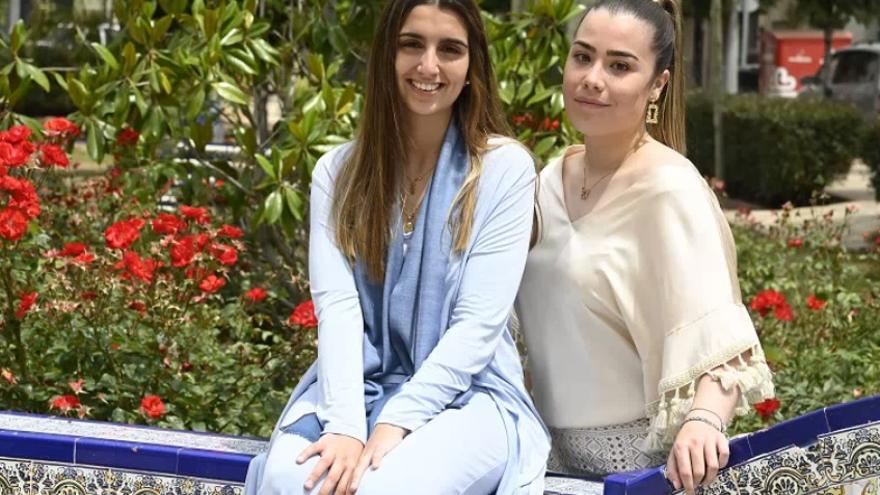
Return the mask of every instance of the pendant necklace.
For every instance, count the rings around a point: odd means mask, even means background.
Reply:
[[[617,170],[620,167],[616,167],[598,179],[591,187],[587,188],[587,177],[588,169],[587,156],[585,151],[584,156],[583,163],[584,161],[583,172],[583,182],[581,190],[580,199],[586,201],[589,197],[595,187]]]
[[[423,200],[425,191],[423,191],[413,209],[408,212],[406,206],[407,200],[415,195],[415,189],[418,183],[425,179],[430,172],[433,171],[433,166],[430,170],[412,180],[411,181],[404,171],[404,177],[409,186],[402,192],[400,197],[403,232],[405,236],[409,236],[414,231],[416,218],[422,201]]]

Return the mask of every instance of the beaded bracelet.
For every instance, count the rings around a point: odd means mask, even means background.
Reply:
[[[724,434],[724,432],[712,421],[701,416],[692,416],[685,419],[682,423],[683,426],[686,422],[696,421],[701,422],[710,425],[714,429],[720,433]]]
[[[721,426],[720,432],[725,433],[727,429],[725,424],[723,420],[719,414],[709,409],[704,408],[700,407],[692,407],[688,413],[695,411],[704,411],[710,413],[718,418],[719,423]]]

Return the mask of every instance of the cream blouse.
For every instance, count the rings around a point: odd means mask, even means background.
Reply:
[[[749,404],[774,395],[771,376],[748,312],[742,303],[736,272],[736,255],[732,234],[713,193],[693,165],[653,165],[634,184],[607,204],[571,222],[564,204],[561,156],[542,170],[538,195],[542,225],[537,244],[530,252],[517,301],[517,311],[526,342],[536,404],[550,428],[588,428],[626,423],[648,416],[647,449],[661,449],[671,444],[692,401],[696,379],[721,365],[723,370],[711,373],[727,389],[737,385],[743,394],[735,413],[746,414]],[[574,146],[565,155],[579,151]]]

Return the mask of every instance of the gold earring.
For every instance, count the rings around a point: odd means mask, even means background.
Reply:
[[[653,101],[648,105],[645,122],[648,124],[659,124],[659,106]]]

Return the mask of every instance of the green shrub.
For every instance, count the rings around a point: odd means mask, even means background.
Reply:
[[[777,397],[781,404],[778,412],[763,421],[755,412],[737,420],[734,430],[740,432],[758,429],[767,421],[776,421],[797,416],[822,407],[880,393],[880,363],[876,360],[880,347],[880,335],[876,330],[880,322],[880,250],[849,252],[842,247],[840,240],[848,228],[846,220],[839,222],[831,213],[806,220],[798,217],[799,211],[784,208],[773,225],[765,226],[742,214],[733,227],[738,252],[738,273],[744,301],[751,309],[754,322],[774,375]],[[772,290],[782,296],[783,312],[760,305],[760,294]],[[852,214],[855,210],[847,209],[844,216]]]
[[[806,204],[816,190],[820,190],[837,175],[847,172],[853,159],[859,155],[859,142],[863,120],[856,110],[848,106],[824,101],[772,98],[755,95],[738,95],[725,98],[723,124],[724,146],[724,178],[731,196],[775,207],[787,201]],[[710,175],[714,168],[713,148],[714,144],[711,101],[702,95],[691,96],[688,107],[692,120],[688,127],[689,155],[701,170]]]
[[[880,201],[880,119],[876,119],[871,125],[867,125],[862,148],[862,158],[872,172],[872,181],[875,191],[876,198]]]

